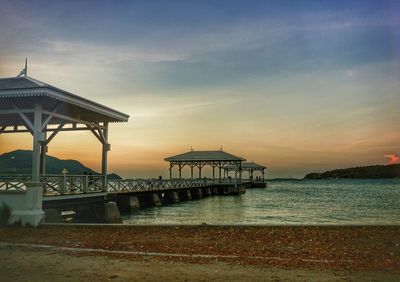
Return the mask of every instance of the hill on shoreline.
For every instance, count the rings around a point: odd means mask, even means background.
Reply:
[[[391,164],[389,165],[377,165],[357,167],[341,169],[337,169],[323,172],[324,173],[315,173],[315,172],[307,174],[303,179],[335,179],[339,178],[350,179],[385,179],[400,178],[400,164]]]
[[[0,155],[0,174],[30,174],[32,167],[32,151],[28,150],[17,150]],[[62,160],[52,156],[48,155],[46,157],[46,174],[61,174],[61,172],[65,167],[70,175],[81,175],[85,173],[90,173],[94,175],[98,175],[99,173],[87,167],[78,161],[74,160]],[[107,175],[111,179],[118,179],[122,178],[115,173]]]

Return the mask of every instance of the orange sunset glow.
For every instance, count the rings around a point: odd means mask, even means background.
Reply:
[[[393,164],[400,163],[400,157],[398,155],[394,154],[387,154],[383,156],[387,158],[388,158],[388,164]]]
[[[398,78],[400,71],[398,20],[392,9],[382,9],[381,14],[339,13],[312,13],[304,18],[289,14],[247,17],[239,19],[215,17],[216,24],[209,25],[202,17],[198,22],[183,18],[176,22],[160,16],[150,17],[152,21],[147,24],[147,17],[135,24],[135,17],[118,18],[109,23],[104,17],[85,16],[89,29],[82,29],[77,20],[69,20],[63,23],[64,16],[43,12],[45,5],[34,14],[24,6],[9,4],[11,9],[0,18],[0,77],[15,77],[23,66],[25,57],[29,58],[29,76],[130,115],[129,123],[110,124],[109,138],[112,148],[108,156],[109,170],[125,177],[147,177],[168,176],[168,165],[163,158],[188,151],[192,147],[196,150],[218,150],[222,144],[224,150],[268,167],[267,177],[303,177],[307,172],[366,165],[384,164],[384,154],[392,164],[399,161],[397,155],[387,152],[400,152],[400,87]],[[50,143],[48,154],[63,159],[75,159],[96,170],[100,169],[101,148],[94,136],[83,132],[63,132]],[[0,153],[21,149],[32,149],[32,139],[28,134],[0,134]]]

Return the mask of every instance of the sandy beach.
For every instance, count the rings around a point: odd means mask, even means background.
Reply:
[[[35,229],[12,228],[0,229],[0,259],[4,262],[0,266],[2,281],[82,281],[92,279],[99,281],[127,281],[136,280],[155,281],[159,280],[168,281],[176,280],[201,281],[215,280],[217,281],[304,280],[364,280],[395,281],[400,279],[400,226],[363,226],[357,227],[345,226],[339,227],[323,226],[319,227],[287,226],[155,226],[42,226]]]

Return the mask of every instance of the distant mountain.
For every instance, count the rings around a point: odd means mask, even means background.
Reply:
[[[350,168],[342,169],[337,169],[320,173],[310,173],[303,178],[308,179],[330,179],[334,178],[361,179],[383,179],[400,178],[400,164],[392,164],[390,165],[378,165],[359,167]]]
[[[28,150],[17,150],[11,152],[0,155],[0,174],[30,174],[32,167],[32,151]],[[93,174],[94,176],[100,174],[85,166],[81,163],[75,160],[62,160],[52,156],[46,155],[46,174],[61,174],[61,172],[65,167],[68,171],[68,174],[75,175],[80,175],[84,174],[84,172]],[[116,174],[110,174],[107,176],[111,179],[120,179],[121,177]]]

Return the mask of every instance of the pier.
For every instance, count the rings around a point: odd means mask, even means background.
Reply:
[[[43,207],[46,222],[63,222],[68,218],[74,218],[74,222],[96,222],[117,223],[121,222],[120,214],[136,208],[166,205],[214,196],[239,195],[245,193],[246,187],[251,187],[254,183],[246,182],[240,183],[231,179],[134,179],[108,180],[105,185],[101,175],[90,176],[86,175],[42,175],[39,182],[43,184]],[[29,188],[30,175],[0,175],[0,192],[5,200],[9,195],[9,201],[14,201],[15,197],[23,196]]]
[[[248,168],[251,175],[248,181],[242,180],[242,164],[245,159],[223,151],[192,151],[164,159],[170,163],[170,179],[126,179],[120,180],[108,179],[107,158],[111,147],[108,137],[110,124],[128,122],[129,115],[27,76],[26,70],[24,76],[0,79],[0,134],[14,134],[27,133],[32,136],[32,167],[30,175],[9,174],[0,176],[0,204],[4,203],[11,208],[12,214],[9,223],[37,226],[43,221],[58,222],[74,218],[78,221],[87,222],[121,222],[120,212],[144,206],[157,206],[192,200],[217,195],[239,195],[245,193],[246,188],[257,186],[264,186],[264,167],[257,169],[262,169],[262,179],[252,180],[254,168]],[[49,145],[60,132],[70,132],[73,131],[85,131],[94,135],[101,145],[101,175],[69,175],[67,171],[54,175],[46,173],[46,157]],[[212,179],[202,178],[202,168],[207,165],[212,168]],[[191,179],[182,178],[182,169],[186,167],[191,167]],[[173,169],[177,165],[180,177],[173,179]],[[198,179],[194,178],[193,168],[198,168]],[[230,168],[226,173],[227,177],[222,177],[222,170]],[[230,170],[234,172],[234,177],[228,176]],[[218,179],[214,173],[218,167]]]

